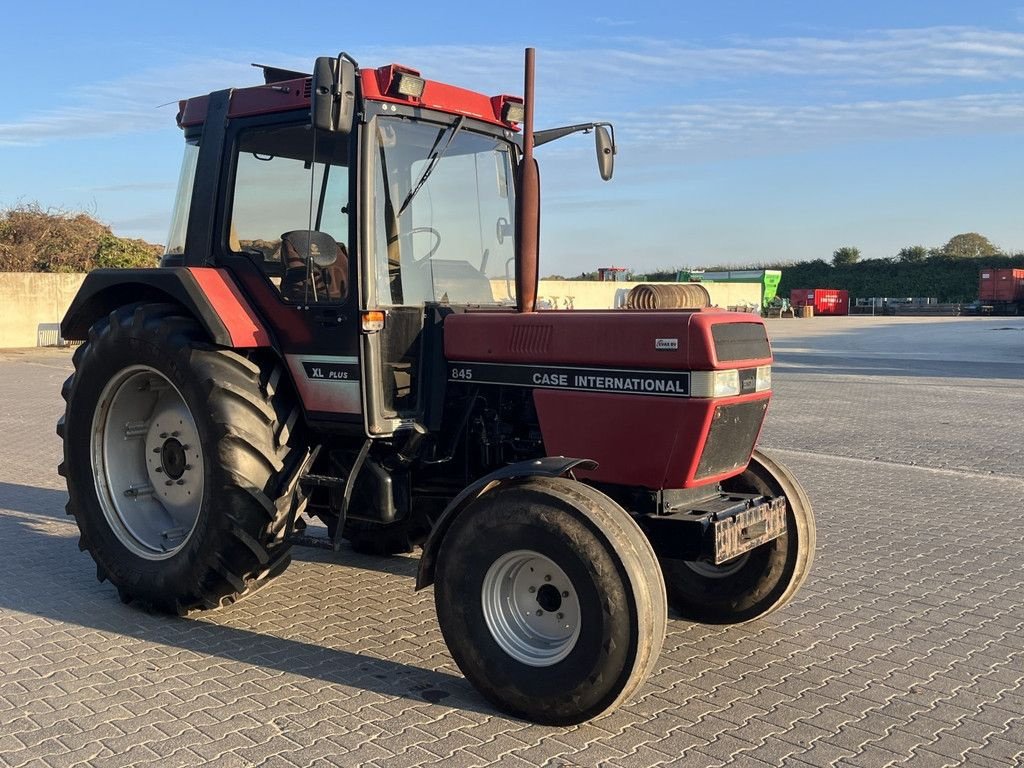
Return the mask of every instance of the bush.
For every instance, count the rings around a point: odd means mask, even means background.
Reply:
[[[848,290],[851,297],[935,297],[941,302],[971,302],[978,298],[979,272],[981,268],[1024,267],[1024,254],[1010,255],[1001,254],[984,258],[950,257],[943,255],[933,255],[921,261],[904,261],[870,260],[840,267],[831,267],[823,262],[803,262],[782,267],[782,277],[779,288],[779,296],[787,297],[793,288],[827,288]]]
[[[86,272],[99,267],[154,267],[164,248],[140,240],[121,238],[113,234],[110,228],[85,213],[43,208],[37,203],[29,203],[0,211],[0,272]]]
[[[104,268],[129,268],[154,267],[158,265],[159,256],[163,249],[138,239],[130,239],[120,238],[110,234],[104,234],[100,239],[96,254],[96,266]]]

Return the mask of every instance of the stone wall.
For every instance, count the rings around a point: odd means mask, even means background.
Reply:
[[[84,279],[82,274],[22,273],[0,273],[0,348],[20,348],[38,346],[41,330],[60,322]],[[629,290],[639,283],[626,282],[569,281],[541,280],[538,295],[542,307],[561,309],[610,309],[622,306]],[[760,306],[760,285],[756,283],[706,283],[713,305],[723,307]],[[505,297],[508,292],[505,280],[491,280],[495,297]]]

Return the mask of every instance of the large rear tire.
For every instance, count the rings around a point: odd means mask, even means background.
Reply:
[[[812,564],[816,542],[816,528],[810,501],[800,484],[788,469],[756,449],[747,468],[741,475],[722,483],[724,489],[736,492],[756,493],[772,497],[785,496],[787,503],[787,530],[782,536],[719,566],[707,561],[686,561],[665,559],[661,561],[671,607],[684,618],[705,623],[741,623],[755,619],[778,609],[790,602],[806,579]]]
[[[664,585],[655,555],[644,535],[624,510],[604,495],[580,483],[562,478],[534,478],[491,490],[456,517],[442,543],[436,571],[435,600],[440,627],[454,659],[471,683],[492,703],[511,714],[541,723],[563,725],[578,723],[611,712],[634,693],[653,669],[664,638],[667,612]]]
[[[95,559],[99,580],[110,579],[125,602],[136,600],[156,610],[178,613],[227,605],[249,594],[288,566],[290,545],[283,539],[295,482],[288,481],[304,455],[291,444],[298,412],[294,399],[284,392],[281,366],[269,365],[262,369],[243,355],[208,344],[198,324],[175,305],[143,303],[120,308],[96,323],[74,357],[75,371],[61,390],[68,406],[56,429],[64,442],[64,459],[60,468],[69,489],[68,513],[74,516],[81,532],[80,545]]]

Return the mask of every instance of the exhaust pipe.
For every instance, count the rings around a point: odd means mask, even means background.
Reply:
[[[515,273],[517,312],[528,313],[535,311],[538,283],[540,195],[539,184],[539,168],[533,155],[534,147],[534,88],[535,48],[526,48],[525,53],[523,153],[519,167],[516,204],[516,269]]]

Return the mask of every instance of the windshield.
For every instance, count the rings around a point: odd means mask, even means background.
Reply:
[[[514,248],[513,225],[514,197],[511,144],[499,138],[474,132],[457,121],[448,125],[412,122],[398,118],[378,118],[374,129],[377,148],[375,179],[375,252],[377,301],[381,306],[418,305],[428,302],[456,304],[498,305],[511,302]]]

